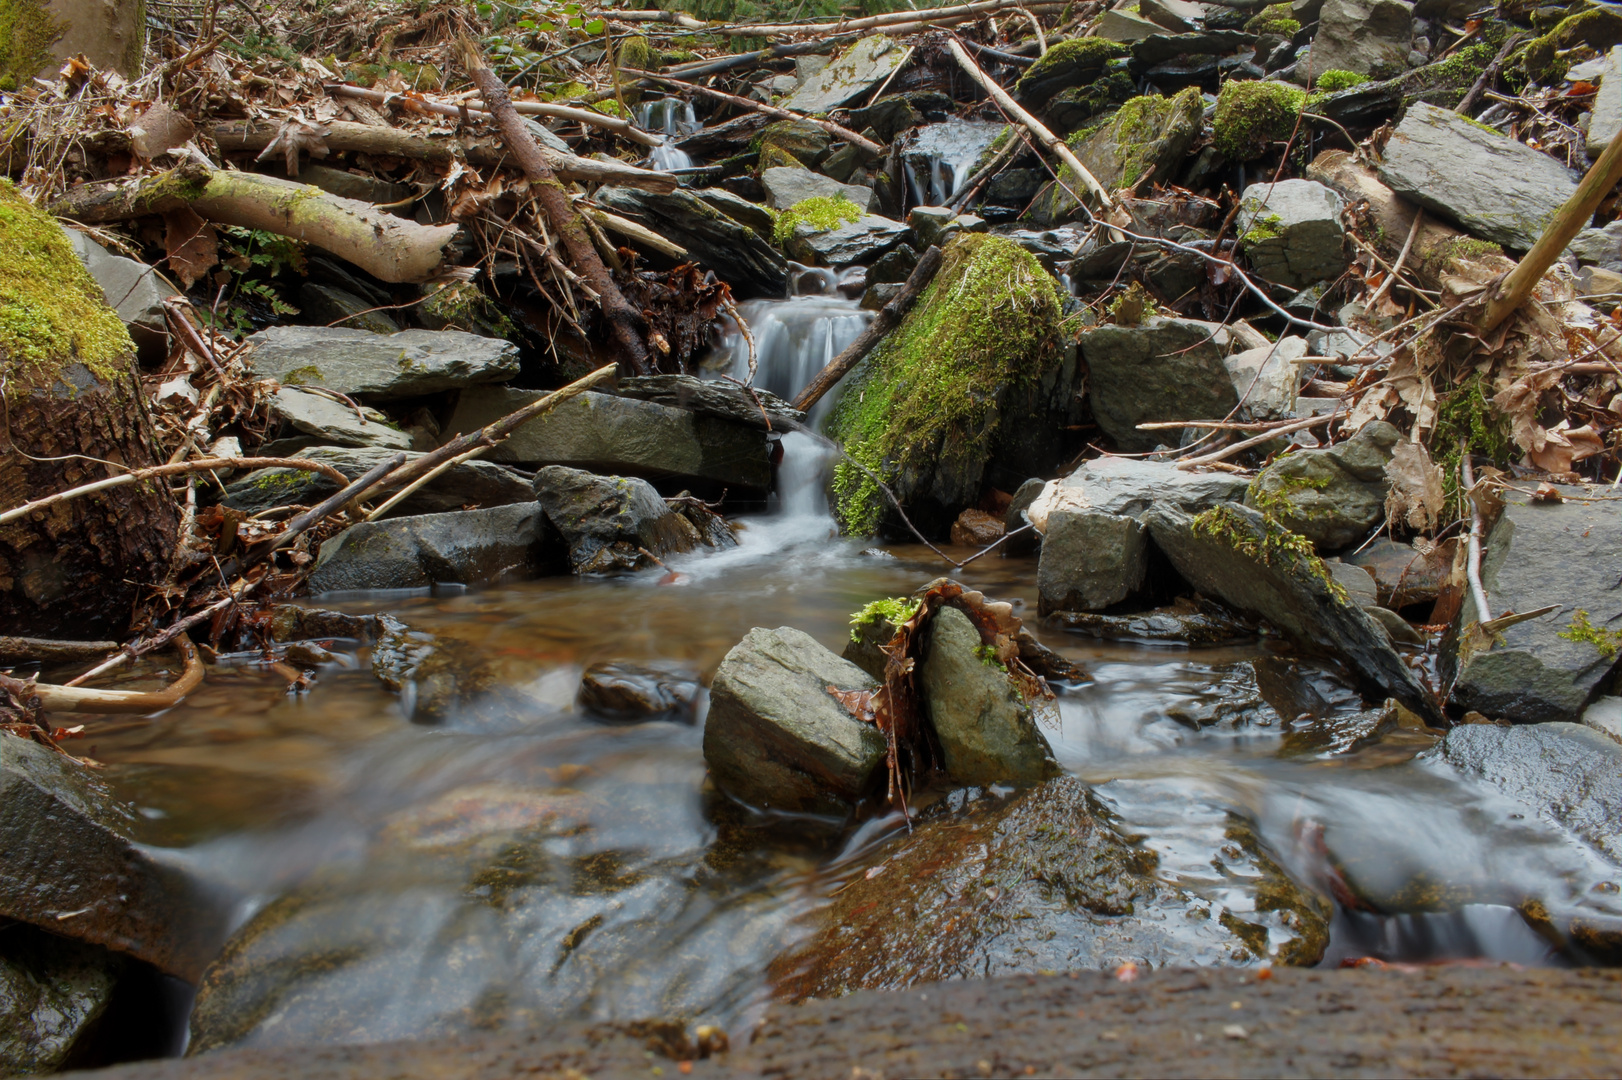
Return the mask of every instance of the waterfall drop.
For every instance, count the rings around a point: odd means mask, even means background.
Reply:
[[[650,133],[662,136],[662,143],[650,150],[649,167],[656,171],[675,171],[692,168],[696,165],[691,156],[674,145],[675,140],[700,129],[692,104],[673,97],[639,103],[635,110],[638,125]]]

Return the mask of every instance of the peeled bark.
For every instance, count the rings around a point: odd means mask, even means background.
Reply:
[[[0,375],[4,380],[5,450],[0,459],[0,510],[18,506],[36,496],[159,462],[134,367],[134,349],[127,332],[71,249],[58,224],[5,185],[0,187],[0,294],[6,297],[8,318],[0,328]],[[143,585],[164,579],[176,540],[178,509],[163,483],[125,485],[46,508],[0,527],[0,626],[17,635],[72,639],[122,637]]]

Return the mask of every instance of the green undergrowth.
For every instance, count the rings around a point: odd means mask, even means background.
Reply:
[[[1292,5],[1288,3],[1279,3],[1266,6],[1243,26],[1245,32],[1255,34],[1275,34],[1285,37],[1291,37],[1301,29],[1301,23],[1293,17]]]
[[[1295,493],[1305,490],[1323,491],[1331,482],[1328,477],[1308,477],[1278,473],[1274,475],[1279,483],[1275,489],[1262,489],[1259,477],[1248,486],[1248,498],[1252,505],[1266,516],[1275,520],[1284,516],[1303,517],[1302,511],[1292,497]]]
[[[904,320],[864,361],[829,418],[828,433],[843,444],[846,454],[885,479],[945,458],[980,452],[996,434],[1001,388],[1034,384],[1054,346],[1062,309],[1055,281],[1032,256],[1009,239],[987,234],[964,234],[947,244],[939,271]],[[879,486],[847,461],[835,469],[836,512],[844,529],[851,534],[875,533],[885,508]]]
[[[894,597],[873,601],[854,613],[850,621],[852,641],[860,641],[860,628],[882,622],[888,622],[894,626],[899,627],[915,615],[920,605],[920,600],[902,597]]]
[[[1585,610],[1577,609],[1567,630],[1557,633],[1557,637],[1576,643],[1583,642],[1591,644],[1595,647],[1602,658],[1609,659],[1615,656],[1622,645],[1622,631],[1612,631],[1591,625],[1589,613]]]
[[[1450,511],[1462,514],[1466,509],[1460,487],[1461,444],[1468,447],[1473,456],[1506,467],[1517,454],[1512,432],[1512,421],[1492,403],[1490,389],[1484,376],[1477,374],[1438,397],[1436,423],[1431,436],[1432,458],[1441,467]]]
[[[1275,238],[1281,235],[1283,220],[1278,213],[1258,215],[1239,238],[1240,245],[1251,245],[1263,240]]]
[[[58,222],[24,198],[9,180],[0,179],[0,250],[6,254],[0,263],[0,369],[15,392],[30,387],[48,387],[58,382],[64,366],[77,360],[101,382],[112,383],[127,376],[133,345],[122,320],[104,301],[102,291],[78,258]]]
[[[1262,533],[1258,536],[1248,520],[1230,507],[1219,505],[1203,512],[1194,518],[1192,528],[1194,533],[1224,543],[1250,558],[1269,566],[1283,566],[1300,565],[1323,583],[1333,598],[1340,603],[1349,603],[1349,595],[1344,587],[1336,581],[1308,538],[1286,528],[1269,515],[1262,514]]]
[[[1324,93],[1334,93],[1367,83],[1371,80],[1367,75],[1339,69],[1329,69],[1318,75],[1314,81],[1314,85],[1317,90]]]
[[[815,196],[801,201],[776,216],[772,237],[780,247],[794,235],[797,225],[806,224],[818,232],[829,231],[847,223],[859,221],[865,213],[844,195],[830,196]]]

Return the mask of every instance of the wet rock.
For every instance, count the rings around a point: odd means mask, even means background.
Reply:
[[[378,305],[339,287],[307,281],[299,290],[300,314],[315,326],[339,326],[380,334],[394,334],[403,329],[386,312],[375,310]]]
[[[1147,571],[1148,548],[1143,524],[1132,517],[1094,510],[1057,510],[1048,515],[1037,575],[1040,615],[1060,611],[1100,611],[1131,596],[1142,587]]]
[[[902,284],[906,281],[915,267],[920,255],[911,245],[903,243],[879,259],[868,268],[867,279],[869,285]]]
[[[620,396],[648,401],[765,430],[781,430],[785,423],[803,423],[806,415],[776,395],[759,388],[751,390],[736,385],[715,380],[703,380],[687,375],[662,374],[658,375],[624,377],[618,380],[617,391]],[[768,417],[773,426],[768,429]]]
[[[906,130],[924,123],[925,116],[904,95],[888,95],[866,108],[850,110],[851,129],[859,131],[871,128],[878,136],[881,143],[889,143]]]
[[[501,696],[505,688],[481,651],[466,641],[415,630],[391,615],[376,616],[376,637],[372,644],[370,663],[372,673],[386,689],[401,695],[401,711],[414,723],[433,726],[480,704],[493,705],[492,713],[500,713],[501,702],[489,699]]]
[[[1324,0],[1318,17],[1319,25],[1306,62],[1314,76],[1332,70],[1350,71],[1379,79],[1392,78],[1407,68],[1413,32],[1413,5],[1402,0]]]
[[[777,166],[763,170],[759,179],[766,191],[768,205],[777,210],[787,210],[803,200],[814,197],[844,197],[865,212],[873,210],[874,198],[872,188],[846,184],[804,168]]]
[[[1109,120],[1072,147],[1077,157],[1107,190],[1132,189],[1155,183],[1164,183],[1181,166],[1203,124],[1203,106],[1198,87],[1190,87],[1170,99],[1154,95],[1137,97],[1125,102]],[[1033,207],[1033,218],[1046,225],[1071,219],[1079,205],[1069,191],[1084,191],[1081,180],[1065,169],[1060,175],[1065,184],[1055,185],[1050,195]]]
[[[1515,722],[1579,721],[1583,708],[1616,668],[1622,632],[1622,518],[1613,502],[1584,502],[1584,488],[1560,487],[1568,501],[1536,504],[1524,493],[1506,489],[1504,510],[1490,532],[1481,566],[1482,583],[1494,616],[1558,605],[1556,612],[1505,628],[1484,645],[1470,642],[1463,631],[1481,618],[1469,591],[1442,648],[1443,680],[1455,680],[1452,701],[1464,709]]]
[[[955,607],[940,607],[929,626],[930,639],[920,669],[919,686],[927,715],[940,744],[945,770],[955,782],[965,785],[1013,784],[1029,785],[1054,776],[1059,770],[1046,740],[1036,726],[1030,705],[1021,698],[1001,663],[986,656],[980,633],[966,615]]]
[[[831,138],[826,131],[808,120],[784,120],[767,124],[756,141],[760,152],[759,165],[761,169],[776,166],[816,168],[829,157]]]
[[[1116,40],[1101,35],[1094,37],[1078,37],[1052,44],[1041,58],[1027,68],[1014,87],[1014,94],[1017,100],[1028,109],[1041,110],[1052,98],[1063,90],[1090,86],[1102,76],[1109,60],[1128,56],[1128,50]]]
[[[1257,859],[1260,886],[1251,910],[1225,910],[1155,876],[1155,855],[1120,838],[1108,811],[1080,781],[1066,775],[1007,799],[958,793],[921,816],[910,834],[899,834],[873,852],[832,899],[815,936],[801,952],[778,964],[793,997],[830,997],[862,989],[896,988],[921,983],[1046,971],[1111,970],[1128,961],[1149,969],[1178,964],[1314,963],[1324,950],[1330,906],[1325,899],[1296,889],[1266,857]]]
[[[907,48],[898,41],[880,33],[859,40],[847,49],[834,61],[810,78],[781,106],[785,109],[806,114],[820,114],[849,101],[889,77],[904,61],[909,54]]]
[[[25,738],[0,733],[0,851],[5,852],[5,873],[0,876],[0,916],[144,960],[166,973],[195,982],[225,934],[221,913],[177,867],[159,862],[149,850],[129,839],[135,812],[114,798],[101,780],[76,763]]]
[[[1345,201],[1327,186],[1310,180],[1290,179],[1272,183],[1256,183],[1245,189],[1237,224],[1239,236],[1254,271],[1269,281],[1295,288],[1338,277],[1345,272],[1344,229],[1340,219]]]
[[[722,188],[694,189],[693,194],[708,205],[750,229],[763,240],[769,240],[772,234],[774,219],[772,215],[765,207],[742,198]]]
[[[657,193],[630,188],[604,187],[593,198],[607,210],[635,220],[685,248],[689,256],[730,284],[738,298],[781,297],[787,288],[788,262],[765,238],[688,191]]]
[[[1425,635],[1418,631],[1399,614],[1387,608],[1372,604],[1363,604],[1363,608],[1386,632],[1394,643],[1422,645],[1428,641]]]
[[[1365,608],[1377,605],[1377,589],[1372,574],[1363,568],[1333,558],[1324,560],[1335,581],[1345,589],[1350,600],[1359,606]]]
[[[492,460],[536,467],[555,465],[676,482],[695,488],[764,491],[771,485],[765,434],[759,428],[662,404],[589,391],[518,427],[506,441],[486,453]],[[493,387],[464,391],[446,427],[445,439],[476,430],[543,396],[545,392]]]
[[[1200,56],[1216,56],[1229,54],[1254,43],[1255,37],[1250,33],[1232,30],[1210,29],[1190,33],[1166,34],[1163,29],[1154,34],[1131,43],[1133,69],[1139,71],[1180,58]]]
[[[641,720],[666,714],[674,714],[688,720],[701,687],[689,672],[627,662],[602,662],[588,667],[582,677],[578,700],[581,707],[601,717],[619,720]]]
[[[560,570],[561,539],[534,504],[515,504],[493,508],[398,518],[356,524],[324,542],[308,583],[311,592],[421,588],[442,584],[486,584]]]
[[[1577,186],[1571,171],[1550,156],[1493,131],[1486,130],[1448,110],[1417,101],[1389,138],[1377,175],[1393,191],[1455,223],[1476,236],[1518,251],[1528,251]]]
[[[1300,450],[1284,455],[1258,475],[1245,496],[1245,504],[1268,513],[1290,530],[1305,536],[1323,551],[1334,551],[1359,543],[1385,516],[1384,504],[1389,485],[1384,471],[1401,433],[1385,421],[1375,421],[1363,426],[1351,440],[1322,449]]]
[[[948,237],[948,231],[957,215],[955,210],[944,206],[915,206],[908,214],[907,222],[919,247],[925,249],[931,246],[940,246]]]
[[[897,246],[908,232],[906,224],[880,216],[869,214],[854,222],[846,223],[832,230],[818,231],[811,225],[799,223],[785,245],[792,255],[804,262],[836,268],[857,264],[871,263]]]
[[[1606,696],[1597,699],[1585,709],[1582,718],[1583,725],[1593,730],[1600,732],[1615,741],[1622,744],[1622,697]]]
[[[106,950],[60,937],[22,923],[0,923],[0,1071],[11,1076],[57,1072],[77,1050],[84,1051],[81,1040],[92,1033],[113,996],[115,986],[128,961]]]
[[[1444,544],[1427,556],[1412,545],[1400,543],[1381,537],[1362,550],[1344,555],[1345,561],[1364,568],[1371,573],[1377,586],[1379,603],[1394,610],[1414,604],[1433,602],[1449,578],[1452,562],[1452,545]]]
[[[1590,158],[1598,158],[1615,136],[1622,132],[1622,46],[1615,46],[1602,57],[1603,70],[1594,81],[1598,83],[1586,136],[1586,150]],[[1568,78],[1578,78],[1568,72]]]
[[[371,644],[382,630],[377,616],[358,616],[326,609],[305,607],[294,604],[278,604],[272,610],[269,625],[271,640],[278,643],[304,642],[330,638],[351,639],[366,644]]]
[[[167,350],[168,336],[162,301],[181,292],[152,266],[112,253],[80,231],[63,226],[63,231],[74,250],[128,329],[144,361],[162,360]]]
[[[851,803],[867,794],[885,755],[885,741],[875,726],[855,719],[827,690],[831,685],[842,691],[876,690],[878,683],[857,665],[834,655],[801,630],[753,628],[724,658],[711,685],[711,700],[704,733],[704,756],[720,789],[754,807],[809,813],[845,814]]]
[[[1225,361],[1236,392],[1242,401],[1241,414],[1255,420],[1281,419],[1294,415],[1301,369],[1294,361],[1309,354],[1306,340],[1299,337],[1283,337],[1276,343],[1242,351],[1228,356]]]
[[[1134,42],[1163,33],[1163,28],[1152,21],[1126,11],[1111,7],[1105,10],[1097,26],[1096,36],[1109,41],[1125,43]]]
[[[1571,831],[1615,862],[1622,862],[1622,834],[1615,825],[1622,816],[1622,746],[1599,732],[1577,724],[1554,722],[1507,727],[1490,724],[1465,724],[1449,730],[1439,749],[1439,758],[1468,775],[1482,779],[1508,795],[1536,809],[1539,816]]]
[[[949,535],[951,543],[967,546],[984,547],[1000,540],[1006,531],[1001,517],[972,508],[963,511],[954,522]]]
[[[1228,415],[1239,401],[1224,359],[1238,344],[1247,349],[1256,343],[1241,340],[1231,329],[1200,321],[1153,316],[1134,326],[1104,325],[1082,335],[1079,345],[1089,368],[1093,411],[1100,428],[1125,452],[1148,451],[1167,441],[1175,442],[1176,432],[1136,430],[1139,423],[1184,420],[1218,420]]]
[[[1416,676],[1399,658],[1381,627],[1336,588],[1323,561],[1311,553],[1309,542],[1269,521],[1250,508],[1228,502],[1197,517],[1163,504],[1152,507],[1143,517],[1155,541],[1185,580],[1200,593],[1221,599],[1239,610],[1266,619],[1297,644],[1341,658],[1373,697],[1391,696],[1426,716],[1434,712]]]
[[[275,326],[250,336],[249,366],[256,376],[273,378],[287,386],[312,385],[372,400],[387,400],[431,394],[486,383],[506,381],[519,373],[518,349],[511,342],[455,331],[406,330],[389,336],[353,329],[303,326]]]
[[[1227,609],[1211,602],[1180,599],[1175,605],[1145,613],[1123,616],[1112,616],[1083,612],[1061,612],[1048,617],[1046,625],[1100,640],[1180,643],[1195,646],[1235,644],[1253,640],[1258,632],[1254,625],[1236,617]]]
[[[1104,457],[1085,462],[1067,477],[1047,485],[1048,496],[1043,502],[1056,508],[1071,509],[1090,508],[1105,512],[1140,517],[1153,503],[1167,503],[1195,512],[1242,497],[1249,482],[1230,473],[1180,470],[1172,463],[1120,457]],[[1041,513],[1037,510],[1032,520],[1038,520]]]
[[[392,513],[403,515],[434,514],[472,506],[496,506],[533,500],[533,490],[529,482],[511,469],[492,462],[475,459],[454,466],[408,496]],[[253,515],[278,506],[315,504],[338,490],[336,482],[320,474],[289,468],[259,469],[230,481],[221,504]],[[378,448],[317,447],[299,451],[298,456],[328,464],[353,481],[400,451]],[[423,455],[407,452],[408,462]],[[394,489],[384,488],[380,495]]]
[[[1140,0],[1139,14],[1176,33],[1184,33],[1198,30],[1205,21],[1207,10],[1205,5],[1181,0]]]
[[[386,416],[374,409],[363,408],[359,417],[355,410],[335,400],[297,387],[284,387],[270,396],[268,403],[272,416],[285,424],[310,444],[346,447],[376,447],[395,450],[411,449],[411,437],[389,423]],[[293,449],[284,435],[282,450]]]
[[[540,469],[534,479],[535,497],[548,520],[567,546],[569,566],[578,574],[636,570],[655,564],[647,553],[661,559],[669,555],[692,550],[705,540],[687,519],[671,511],[652,486],[642,479],[617,476],[601,476],[568,467],[551,466]]]

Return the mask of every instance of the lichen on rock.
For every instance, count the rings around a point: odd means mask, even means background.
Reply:
[[[14,91],[52,61],[52,45],[66,29],[65,25],[52,19],[43,0],[0,0],[0,41],[5,43],[0,49],[0,91]]]

